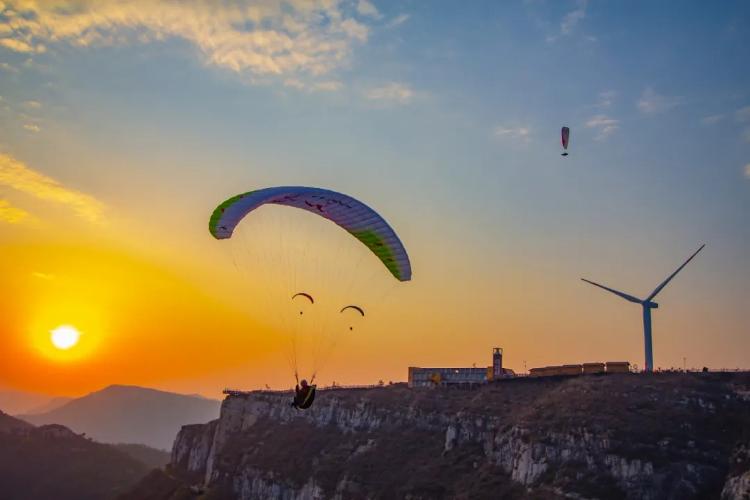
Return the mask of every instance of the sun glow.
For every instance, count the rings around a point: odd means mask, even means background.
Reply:
[[[68,325],[62,325],[50,331],[52,344],[57,348],[63,350],[67,350],[73,347],[79,342],[80,334],[76,328]]]

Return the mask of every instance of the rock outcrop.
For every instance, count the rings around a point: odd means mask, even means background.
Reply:
[[[750,404],[742,395],[750,383],[748,374],[656,374],[510,380],[473,390],[411,390],[402,385],[362,390],[321,390],[314,408],[301,412],[289,407],[289,395],[261,392],[227,397],[222,406],[220,419],[204,425],[185,426],[176,439],[168,472],[198,494],[209,493],[212,498],[272,499],[375,498],[636,498],[641,499],[746,498],[750,476],[745,438],[750,424]],[[145,483],[141,492],[150,499]]]

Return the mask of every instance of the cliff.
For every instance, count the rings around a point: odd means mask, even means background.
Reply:
[[[132,498],[188,498],[192,495],[205,495],[209,498],[267,498],[288,499],[347,498],[582,498],[742,498],[750,493],[750,439],[750,374],[626,374],[620,375],[510,380],[473,390],[411,390],[402,385],[370,389],[320,391],[313,409],[301,412],[289,407],[289,396],[262,392],[228,397],[222,404],[220,419],[207,424],[183,426],[173,446],[171,463],[166,472],[153,474],[132,493]]]

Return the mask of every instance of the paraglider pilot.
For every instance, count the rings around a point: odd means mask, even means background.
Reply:
[[[304,378],[295,388],[295,395],[291,405],[293,407],[300,410],[310,408],[314,400],[315,394],[315,385],[309,385],[307,381]]]

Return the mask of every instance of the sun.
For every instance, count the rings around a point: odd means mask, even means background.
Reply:
[[[67,350],[75,346],[78,342],[80,337],[80,333],[75,327],[68,325],[61,325],[51,331],[51,343],[57,348],[61,350]]]

